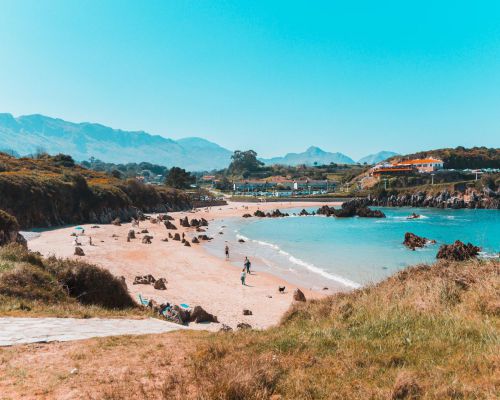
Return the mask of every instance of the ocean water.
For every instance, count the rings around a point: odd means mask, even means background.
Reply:
[[[418,263],[433,262],[440,244],[451,243],[458,239],[482,247],[482,257],[496,257],[500,250],[500,210],[451,210],[404,208],[380,208],[387,215],[386,219],[356,218],[329,218],[321,216],[292,217],[272,219],[268,218],[229,218],[211,225],[210,233],[215,239],[208,246],[209,250],[222,255],[226,242],[231,248],[231,261],[239,268],[245,255],[249,256],[256,271],[262,270],[275,274],[298,284],[316,289],[324,287],[335,288],[354,288],[379,281],[399,270]],[[437,243],[412,252],[401,244],[407,231],[438,241]],[[419,219],[410,220],[406,218],[412,211],[423,216]],[[301,210],[288,210],[290,214]],[[243,239],[246,243],[239,243],[237,239]],[[313,211],[318,207],[307,209]]]

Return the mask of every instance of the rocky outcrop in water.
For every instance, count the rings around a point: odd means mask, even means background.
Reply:
[[[484,188],[481,192],[473,189],[467,189],[463,191],[457,190],[453,192],[446,190],[435,193],[429,193],[421,191],[413,193],[387,194],[376,196],[368,195],[367,200],[369,205],[377,206],[398,207],[422,207],[443,208],[460,209],[464,208],[475,209],[500,209],[500,193],[495,192],[488,188]]]
[[[427,245],[428,244],[435,243],[435,241],[434,240],[426,239],[428,238],[418,236],[410,232],[407,232],[404,239],[403,244],[407,247],[412,250],[414,250],[417,248],[421,248]]]
[[[466,244],[457,239],[453,244],[449,245],[442,245],[439,249],[436,258],[449,260],[456,261],[462,261],[477,257],[481,249],[480,247],[475,246],[470,243]]]
[[[335,209],[334,207],[330,207],[326,205],[319,208],[316,214],[320,215],[331,216],[342,218],[358,216],[358,217],[371,218],[385,218],[385,214],[379,210],[373,210],[367,207],[368,201],[367,199],[354,199],[343,203],[340,209]]]

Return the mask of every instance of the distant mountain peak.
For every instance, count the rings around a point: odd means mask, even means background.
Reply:
[[[338,164],[353,164],[354,160],[342,153],[334,153],[328,152],[316,146],[311,146],[301,153],[289,153],[282,157],[278,157],[267,159],[261,159],[266,164],[270,165],[274,164],[293,165],[307,164],[306,165],[337,163]]]
[[[371,165],[376,164],[383,161],[396,155],[398,155],[398,153],[390,151],[380,151],[380,152],[368,155],[358,160],[358,163],[362,164],[366,163]]]

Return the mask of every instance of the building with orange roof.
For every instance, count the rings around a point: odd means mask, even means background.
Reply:
[[[396,167],[407,168],[417,168],[418,172],[425,173],[433,172],[439,169],[443,169],[443,161],[439,159],[431,158],[426,158],[422,159],[418,159],[404,160],[391,164]]]

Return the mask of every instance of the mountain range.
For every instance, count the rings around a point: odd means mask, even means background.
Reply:
[[[117,129],[94,123],[74,123],[37,114],[16,117],[8,113],[0,113],[0,151],[8,151],[17,155],[33,154],[41,150],[51,154],[62,153],[71,155],[75,160],[82,161],[92,157],[113,163],[124,163],[145,161],[169,167],[178,166],[193,171],[220,169],[228,166],[233,152],[205,139],[194,137],[174,140],[142,131],[128,131]],[[344,154],[327,152],[317,147],[312,146],[303,153],[289,153],[284,156],[261,160],[266,164],[306,165],[335,163],[340,164],[354,164],[354,160]],[[363,158],[359,162],[375,163],[396,154],[392,152],[381,152]]]

